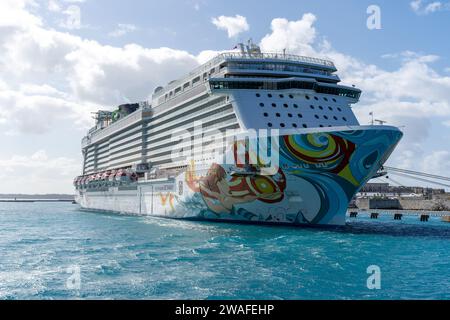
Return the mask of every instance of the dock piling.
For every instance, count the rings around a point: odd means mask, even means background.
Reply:
[[[370,218],[373,219],[378,219],[379,213],[376,212],[372,212]]]
[[[350,217],[352,218],[356,218],[358,214],[358,212],[353,211],[351,212],[350,213]]]

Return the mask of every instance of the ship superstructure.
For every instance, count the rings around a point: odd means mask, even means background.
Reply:
[[[154,90],[151,104],[146,102],[119,106],[115,111],[99,111],[96,115],[96,124],[82,141],[83,174],[75,179],[78,201],[83,208],[178,218],[231,220],[277,223],[343,224],[343,211],[354,194],[380,168],[402,136],[398,129],[390,126],[361,126],[350,107],[359,101],[361,91],[353,86],[341,85],[334,64],[328,60],[278,53],[262,53],[256,45],[250,43],[238,52],[223,53],[179,79]],[[215,139],[219,132],[245,133],[260,130],[277,131],[276,141],[279,158],[276,172],[261,174],[258,163],[243,165],[237,161],[236,148],[237,139],[225,146],[224,152],[234,156],[234,163],[226,163],[212,155],[218,148]],[[174,156],[174,149],[200,148],[201,152],[193,158]],[[200,122],[201,132],[195,130]]]

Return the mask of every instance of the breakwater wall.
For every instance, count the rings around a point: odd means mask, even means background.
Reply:
[[[430,210],[435,211],[444,210],[450,210],[450,200],[446,199],[434,199],[430,200],[422,199],[371,199],[363,198],[356,200],[356,206],[360,209],[382,209],[405,210]]]

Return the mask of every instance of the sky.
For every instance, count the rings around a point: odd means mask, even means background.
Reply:
[[[362,125],[370,121],[369,113],[373,112],[376,118],[400,127],[406,134],[388,162],[390,166],[450,176],[450,43],[447,39],[450,28],[450,0],[434,1],[424,0],[372,1],[358,0],[293,0],[264,1],[174,0],[157,1],[147,0],[0,0],[0,134],[2,145],[0,152],[0,193],[73,193],[72,179],[81,172],[81,139],[93,124],[91,112],[101,109],[111,109],[122,103],[149,100],[155,87],[180,77],[219,52],[233,48],[236,43],[252,38],[265,51],[275,52],[287,49],[288,53],[327,58],[335,62],[343,84],[355,85],[363,90],[361,101],[353,108]],[[397,182],[407,185],[427,185],[413,180],[395,178]]]

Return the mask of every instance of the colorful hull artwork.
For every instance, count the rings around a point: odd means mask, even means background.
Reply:
[[[235,164],[212,163],[202,167],[198,165],[189,165],[187,169],[174,178],[136,182],[128,186],[98,188],[94,190],[80,190],[77,196],[77,201],[84,209],[132,214],[158,216],[169,218],[239,222],[308,225],[341,225],[345,223],[345,216],[349,202],[355,194],[377,171],[384,163],[402,137],[402,133],[396,128],[385,126],[381,127],[360,127],[356,130],[281,135],[274,140],[279,150],[279,166],[275,167],[272,175],[262,175],[257,165],[253,166],[239,164],[236,145],[230,146],[228,159],[234,159]]]
[[[341,225],[345,223],[345,216],[349,202],[358,190],[373,176],[386,160],[402,137],[402,133],[397,128],[388,127],[380,129],[373,128],[361,130],[284,135],[279,137],[279,169],[274,175],[247,174],[236,174],[236,170],[239,165],[212,164],[207,172],[196,171],[195,166],[190,166],[183,176],[177,178],[178,183],[187,186],[188,191],[180,191],[184,196],[177,196],[174,217],[188,217],[211,220],[240,221],[259,223],[303,224],[316,225]]]

